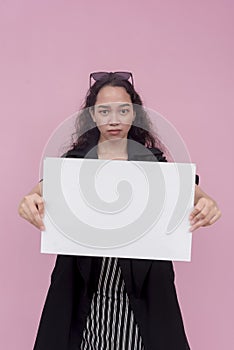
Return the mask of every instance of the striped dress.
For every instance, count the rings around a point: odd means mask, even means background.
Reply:
[[[136,323],[132,309],[130,308],[129,299],[125,289],[125,285],[117,258],[106,258],[104,257],[102,261],[102,265],[97,290],[93,296],[91,304],[91,311],[87,318],[86,325],[83,332],[83,338],[81,344],[80,350],[144,350],[144,348],[140,334],[138,325]]]

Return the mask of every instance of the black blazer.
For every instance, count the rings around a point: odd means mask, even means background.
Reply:
[[[189,347],[184,328],[174,283],[174,269],[171,261],[118,258],[121,267],[130,303],[141,333],[145,350],[187,350]],[[51,277],[51,282],[42,314],[35,343],[34,350],[78,350],[81,344],[83,331],[90,308],[93,293],[98,281],[102,258],[96,257],[58,255]],[[142,145],[138,148],[136,143],[128,142],[128,160],[167,161],[162,152],[157,148],[151,148],[149,152],[142,151]],[[98,158],[96,148],[91,145],[84,149],[69,151],[64,157],[83,158]],[[196,174],[196,183],[199,184],[199,178]]]

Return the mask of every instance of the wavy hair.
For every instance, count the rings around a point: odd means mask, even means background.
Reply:
[[[119,87],[123,87],[130,96],[136,116],[134,121],[129,130],[128,134],[134,141],[138,142],[147,147],[156,147],[165,153],[167,150],[155,132],[153,132],[152,123],[148,115],[143,106],[142,101],[139,95],[135,90],[133,86],[129,81],[120,79],[117,75],[109,75],[111,76],[95,82],[89,89],[86,95],[84,104],[79,112],[75,122],[75,131],[72,135],[71,145],[69,150],[82,149],[90,145],[95,145],[98,143],[100,132],[93,120],[89,111],[90,107],[92,108],[95,105],[99,91],[105,86]]]

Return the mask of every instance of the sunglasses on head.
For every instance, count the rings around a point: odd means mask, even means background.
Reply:
[[[129,80],[130,77],[131,79],[132,87],[133,85],[133,76],[131,72],[94,72],[90,74],[89,85],[91,88],[91,81],[92,77],[95,81],[101,81],[99,80],[107,79],[112,76],[122,80]]]

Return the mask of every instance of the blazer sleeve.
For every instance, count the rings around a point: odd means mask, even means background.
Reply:
[[[159,162],[167,162],[167,160],[163,152],[158,148],[155,148],[151,149],[151,150]],[[199,176],[197,173],[195,176],[195,184],[198,185],[199,185]]]

